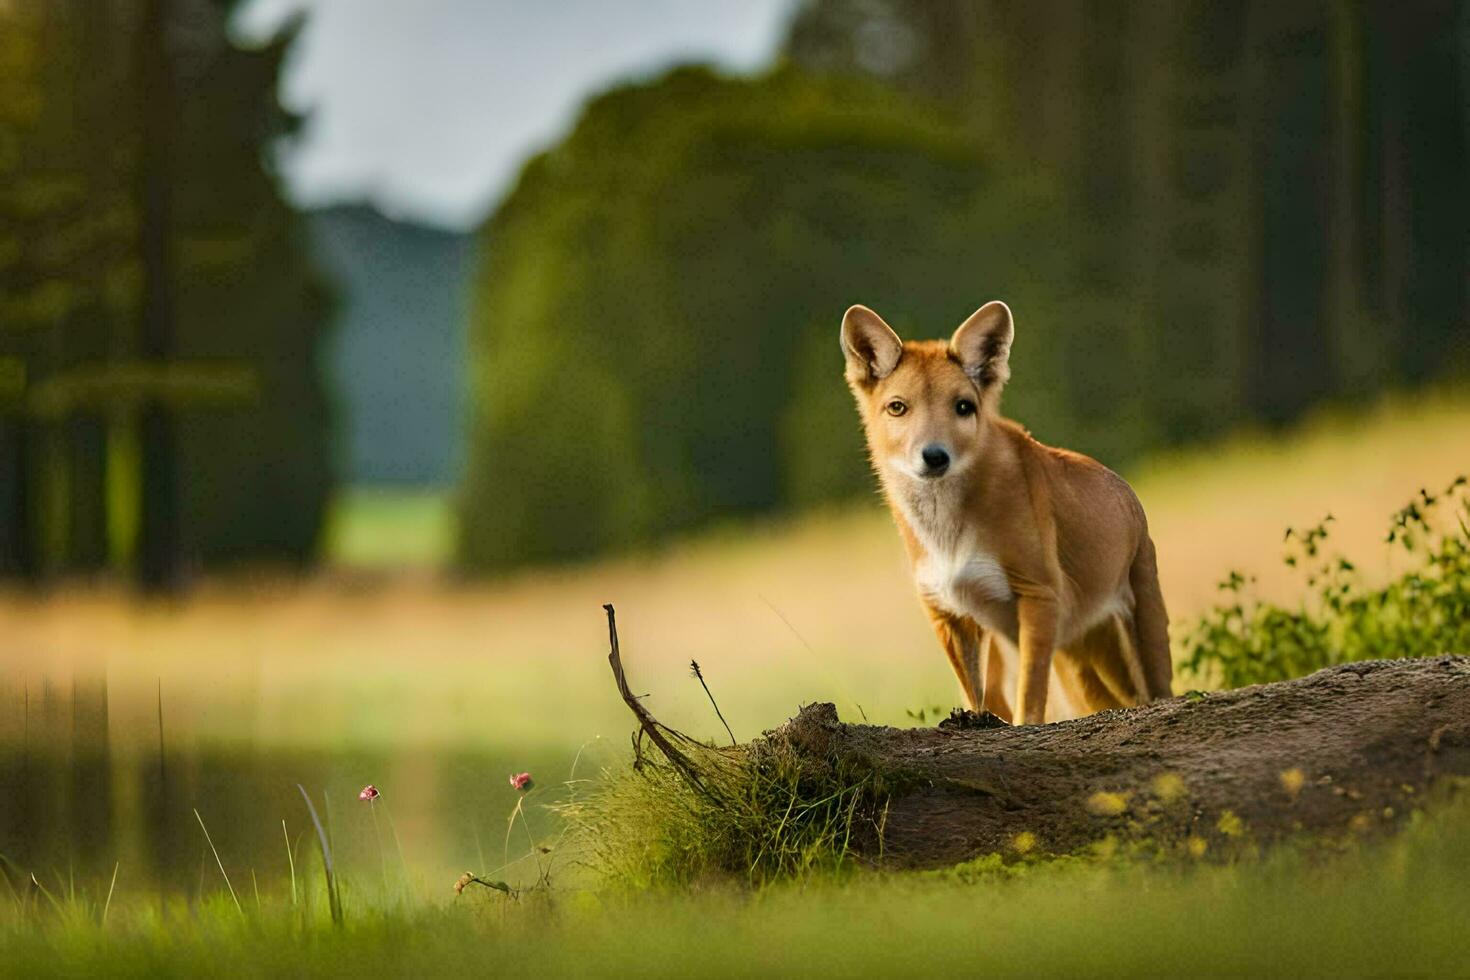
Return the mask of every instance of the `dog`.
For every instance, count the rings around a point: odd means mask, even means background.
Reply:
[[[840,329],[846,379],[859,408],[871,460],[907,551],[918,592],[972,711],[987,710],[1009,722],[1029,725],[1170,696],[1172,672],[1166,612],[1144,510],[1129,484],[1106,467],[1085,455],[1044,445],[998,410],[1015,332],[1008,305],[992,300],[964,321],[949,340],[903,341],[877,313],[859,304],[847,310]]]

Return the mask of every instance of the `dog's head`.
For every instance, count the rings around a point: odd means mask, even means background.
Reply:
[[[991,301],[975,312],[955,331],[950,341],[902,341],[879,315],[861,304],[850,308],[842,319],[841,344],[846,360],[846,378],[858,404],[874,464],[885,481],[899,480],[920,486],[958,476],[974,466],[985,444],[990,420],[997,412],[1000,391],[1009,375],[1008,359],[1013,335],[1012,315],[1004,302]]]

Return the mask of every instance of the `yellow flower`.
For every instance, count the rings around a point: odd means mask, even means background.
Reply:
[[[1177,773],[1169,772],[1162,772],[1153,779],[1151,787],[1153,795],[1163,804],[1170,804],[1185,796],[1187,791],[1184,781]]]
[[[1113,792],[1099,791],[1091,795],[1086,802],[1087,810],[1097,816],[1117,816],[1125,812],[1127,808],[1127,796]]]
[[[1229,837],[1238,837],[1243,835],[1246,829],[1244,821],[1230,810],[1225,810],[1219,817],[1216,826],[1221,833]]]

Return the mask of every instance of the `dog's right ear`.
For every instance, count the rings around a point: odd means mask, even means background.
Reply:
[[[866,386],[884,378],[894,370],[902,352],[902,343],[899,337],[877,313],[862,305],[854,305],[847,310],[842,321],[841,344],[846,361],[846,377],[851,384]]]

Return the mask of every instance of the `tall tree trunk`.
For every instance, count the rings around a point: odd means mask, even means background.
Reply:
[[[173,359],[176,343],[172,179],[173,137],[178,117],[174,67],[169,36],[172,0],[146,0],[138,34],[135,67],[139,79],[141,219],[139,244],[143,273],[143,294],[138,335],[140,355],[160,367]],[[176,426],[166,406],[155,398],[144,404],[141,417],[142,487],[141,537],[138,567],[141,585],[151,592],[173,591],[179,584],[181,567],[180,496]]]
[[[0,529],[0,573],[14,575],[27,582],[35,582],[39,576],[36,548],[31,487],[34,455],[32,426],[24,414],[18,412],[1,424],[6,430],[0,438],[0,448],[5,454],[0,470],[9,485],[1,496],[5,503],[5,524]]]
[[[120,49],[116,0],[70,0],[70,18],[77,38],[78,64],[85,66],[85,76],[77,86],[74,131],[69,154],[86,183],[85,215],[108,214],[118,207],[119,171],[116,149],[127,136],[129,122],[117,112]],[[65,567],[71,573],[94,574],[106,568],[108,558],[107,503],[106,407],[89,403],[73,409],[63,423],[69,456],[70,532]],[[105,298],[96,294],[59,329],[65,336],[66,369],[92,371],[112,360],[117,353],[118,318]],[[105,282],[116,265],[119,248],[134,249],[132,238],[106,236],[76,260],[72,276],[85,283]],[[126,323],[126,333],[132,333],[132,323]]]
[[[1321,232],[1331,218],[1332,160],[1320,134],[1332,132],[1326,13],[1306,6],[1268,7],[1262,11],[1260,65],[1264,75],[1256,165],[1259,173],[1259,205],[1262,224],[1259,244],[1260,308],[1255,322],[1252,406],[1256,415],[1274,424],[1290,422],[1329,393],[1333,385],[1327,302],[1331,283],[1328,249]]]

